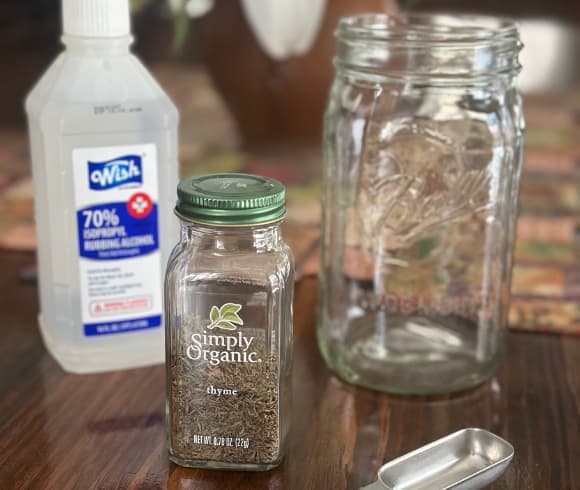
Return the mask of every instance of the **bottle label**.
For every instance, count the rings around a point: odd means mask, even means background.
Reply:
[[[286,402],[285,394],[281,391],[280,357],[278,332],[274,327],[277,317],[267,290],[248,281],[217,281],[207,280],[188,289],[187,307],[180,314],[179,327],[172,330],[167,361],[170,374],[170,411],[169,415],[170,441],[173,453],[184,459],[261,464],[274,462],[279,456],[281,445],[280,407]]]
[[[222,363],[259,363],[263,360],[254,349],[257,345],[256,337],[244,334],[242,327],[244,323],[239,314],[243,306],[236,303],[227,302],[219,307],[212,305],[210,312],[210,321],[201,332],[193,332],[190,337],[191,341],[186,350],[186,357],[193,361],[201,361],[217,367]]]
[[[156,147],[153,143],[138,145],[74,149],[73,154],[75,197],[79,250],[79,267],[82,315],[84,334],[88,336],[106,335],[160,327],[162,322],[161,267],[158,230],[158,188]]]

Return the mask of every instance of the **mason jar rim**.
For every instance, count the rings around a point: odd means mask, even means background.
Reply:
[[[338,75],[373,83],[382,83],[389,80],[435,87],[462,87],[509,83],[522,69],[517,57],[522,47],[516,23],[508,18],[479,15],[421,14],[363,14],[341,19],[335,33],[338,43],[334,64]]]
[[[336,36],[340,39],[358,39],[372,41],[384,41],[411,44],[421,43],[470,46],[483,43],[497,43],[510,39],[518,40],[518,30],[515,22],[511,18],[466,14],[431,14],[427,13],[395,14],[373,13],[375,14],[363,14],[342,18],[339,22]]]

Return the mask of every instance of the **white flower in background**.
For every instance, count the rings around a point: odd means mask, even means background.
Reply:
[[[214,0],[168,0],[171,10],[175,13],[182,11],[185,7],[185,12],[192,18],[200,17],[208,13],[214,5]]]
[[[243,9],[247,20],[262,49],[273,59],[280,60],[305,54],[312,46],[318,33],[325,10],[326,0],[242,0]]]
[[[318,33],[325,12],[326,0],[241,0],[244,15],[260,46],[268,56],[276,60],[283,60],[293,56],[299,56],[305,54],[312,46]],[[214,0],[168,0],[169,6],[174,13],[182,12],[183,8],[189,17],[200,17],[208,13],[214,5]]]

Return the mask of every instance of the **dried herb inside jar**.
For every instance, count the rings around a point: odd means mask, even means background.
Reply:
[[[279,457],[280,434],[278,385],[278,359],[271,358],[260,363],[246,364],[230,364],[211,367],[201,376],[196,365],[177,361],[171,366],[173,385],[171,436],[174,448],[182,457],[194,460],[209,460],[233,463],[267,463],[275,461]],[[236,386],[235,390],[223,394],[224,386]]]
[[[211,307],[208,321],[197,318],[188,319],[181,327],[180,355],[170,356],[170,437],[173,451],[185,460],[213,461],[227,463],[254,464],[265,464],[275,462],[280,456],[280,393],[279,358],[267,348],[268,344],[264,329],[244,326],[241,316],[241,304],[226,303],[220,307]],[[248,306],[246,317],[262,323],[266,320],[264,308]]]

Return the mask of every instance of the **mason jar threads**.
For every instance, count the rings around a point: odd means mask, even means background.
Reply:
[[[178,187],[178,199],[175,211],[181,222],[181,240],[176,246],[168,263],[165,286],[167,401],[167,413],[170,459],[181,466],[244,470],[268,470],[280,464],[285,452],[290,420],[292,337],[292,309],[294,270],[292,254],[282,237],[280,227],[285,211],[285,189],[279,182],[268,178],[242,174],[214,174],[183,180]]]
[[[322,260],[318,341],[328,365],[346,381],[379,390],[404,394],[443,393],[469,388],[485,380],[495,369],[504,351],[524,128],[521,103],[515,84],[521,45],[515,25],[509,20],[475,16],[371,14],[342,19],[337,30],[338,52],[335,62],[336,70],[325,119],[325,151]]]

